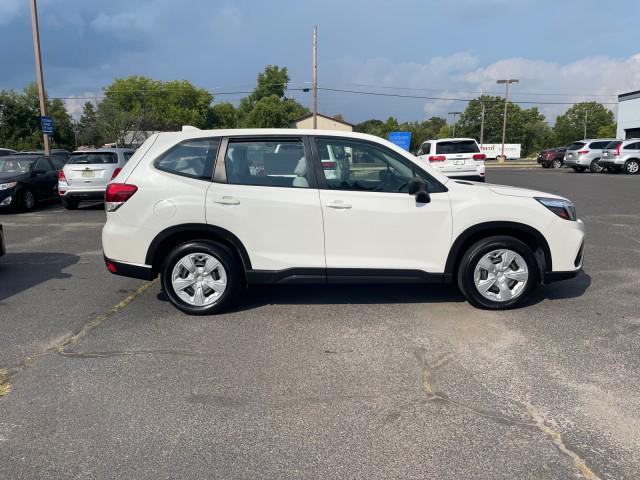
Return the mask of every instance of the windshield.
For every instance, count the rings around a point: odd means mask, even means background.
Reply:
[[[117,155],[112,152],[85,152],[81,153],[73,153],[70,158],[67,164],[113,164],[117,163]]]
[[[479,153],[480,151],[475,141],[471,140],[463,140],[461,141],[448,141],[438,142],[436,145],[436,154],[450,154],[473,153]]]
[[[568,148],[568,150],[578,150],[586,145],[584,142],[573,142]]]
[[[12,173],[17,174],[28,173],[33,165],[37,159],[32,157],[30,158],[26,158],[10,157],[0,157],[0,173]]]

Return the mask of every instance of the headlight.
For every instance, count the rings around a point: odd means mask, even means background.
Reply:
[[[0,184],[0,191],[6,190],[14,188],[17,184],[17,182],[7,182],[9,183],[4,183]]]
[[[568,200],[562,199],[548,198],[544,198],[536,197],[535,199],[544,206],[558,216],[566,220],[575,221],[577,218],[575,206]]]

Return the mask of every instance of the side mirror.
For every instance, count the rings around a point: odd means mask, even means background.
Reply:
[[[417,203],[430,203],[430,196],[427,190],[427,185],[422,180],[418,179],[413,179],[408,185],[408,193],[415,196]]]

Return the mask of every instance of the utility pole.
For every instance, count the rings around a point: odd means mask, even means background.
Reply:
[[[40,46],[39,31],[36,0],[30,0],[30,4],[32,28],[34,47],[36,78],[38,89],[41,116],[46,116],[45,93],[43,76],[41,55]],[[45,156],[50,154],[49,141],[48,135],[43,133],[43,139]]]
[[[317,92],[318,88],[317,81],[317,26],[314,26],[313,35],[313,45],[312,62],[313,66],[312,77],[313,105],[312,109],[313,113],[313,129],[317,129]]]
[[[588,111],[586,105],[585,106],[585,110],[584,127],[584,139],[587,139],[587,119]]]
[[[481,116],[480,137],[480,144],[481,148],[482,148],[484,137],[485,112],[485,107],[483,99],[483,91],[481,88],[480,102],[481,100]]]
[[[497,80],[496,84],[505,84],[505,99],[503,119],[502,144],[501,153],[501,157],[500,161],[501,163],[505,161],[504,149],[506,133],[507,113],[508,104],[508,100],[509,84],[513,83],[517,83],[520,81],[517,79],[500,79],[502,80]]]
[[[452,132],[453,137],[455,137],[456,123],[456,116],[461,114],[463,112],[456,111],[454,112],[448,112],[449,115],[453,115],[453,134]]]

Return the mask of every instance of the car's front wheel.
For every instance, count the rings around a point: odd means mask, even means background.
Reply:
[[[232,304],[238,297],[243,284],[242,270],[238,261],[231,251],[224,245],[210,241],[193,241],[178,246],[171,251],[163,263],[161,274],[162,287],[171,302],[179,309],[189,314],[200,315],[205,315],[218,313]]]
[[[601,173],[603,169],[604,168],[600,165],[599,164],[599,160],[601,159],[594,159],[590,164],[589,168],[591,173]]]
[[[638,174],[640,171],[640,163],[639,161],[635,159],[631,159],[626,162],[624,166],[625,173],[630,174]]]
[[[552,162],[552,167],[555,169],[561,168],[562,166],[562,160],[558,159],[554,159]]]
[[[526,244],[512,237],[504,236],[494,236],[479,241],[470,247],[463,256],[458,271],[458,286],[469,302],[476,307],[495,310],[507,309],[512,308],[523,302],[531,290],[537,285],[539,277],[537,263],[532,251]]]
[[[28,212],[34,209],[36,204],[36,198],[34,192],[30,189],[26,189],[21,192],[20,197],[20,201],[19,208],[24,211]]]

